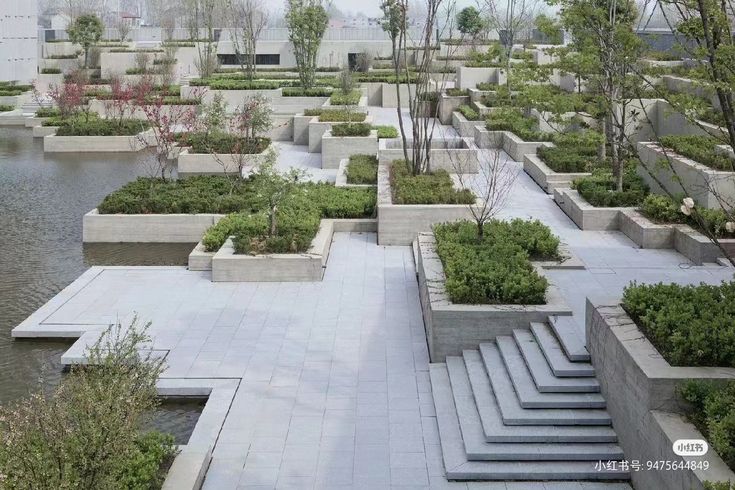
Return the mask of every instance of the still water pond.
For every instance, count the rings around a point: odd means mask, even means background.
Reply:
[[[82,246],[82,216],[98,205],[105,195],[146,172],[144,166],[136,163],[136,157],[129,154],[44,154],[42,140],[33,138],[30,130],[23,128],[0,128],[0,404],[15,400],[41,385],[47,387],[55,385],[62,375],[60,357],[70,344],[66,342],[29,341],[13,341],[10,335],[12,329],[85,271],[91,265],[183,265],[193,245],[184,244],[128,245],[106,244]],[[196,402],[166,403],[156,416],[156,426],[175,433],[189,430],[202,406]]]

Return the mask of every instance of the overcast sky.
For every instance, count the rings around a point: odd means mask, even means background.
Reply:
[[[369,16],[374,17],[380,16],[381,14],[379,6],[381,0],[333,0],[334,5],[342,11],[355,13],[360,11]],[[474,0],[457,0],[457,6],[461,8],[468,5],[475,5]]]

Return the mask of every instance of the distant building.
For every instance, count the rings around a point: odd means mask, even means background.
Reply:
[[[0,0],[0,81],[13,81],[27,83],[36,78],[37,70],[38,34],[37,19],[37,0]]]

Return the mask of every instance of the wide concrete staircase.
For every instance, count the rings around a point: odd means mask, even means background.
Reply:
[[[618,461],[624,457],[611,423],[589,355],[577,332],[572,317],[551,317],[548,323],[534,323],[527,329],[515,330],[512,336],[497,337],[495,342],[481,344],[479,350],[465,350],[462,356],[446,357],[446,363],[431,365],[430,374],[446,474],[448,480],[521,480],[620,481],[629,479],[629,473],[617,469],[613,471],[596,468],[599,462]]]

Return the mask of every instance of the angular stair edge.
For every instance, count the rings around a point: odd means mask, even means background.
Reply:
[[[502,415],[494,394],[479,351],[475,350],[466,350],[463,354],[465,364],[476,406],[482,425],[486,442],[568,442],[572,443],[585,442],[613,443],[618,441],[617,436],[611,426],[602,425],[596,426],[543,426],[505,425],[502,420]]]
[[[579,333],[580,329],[577,328],[575,320],[570,316],[561,316],[553,315],[548,318],[551,327],[558,340],[567,356],[571,361],[590,362],[591,359],[584,340],[579,338]]]
[[[596,373],[591,363],[580,361],[571,361],[567,356],[551,328],[546,323],[531,323],[531,331],[535,339],[546,359],[554,375],[558,377],[594,377]]]
[[[535,480],[539,481],[552,480],[622,481],[631,479],[629,472],[617,471],[600,471],[595,468],[595,462],[544,462],[540,461],[510,462],[468,461],[465,454],[446,364],[430,364],[430,375],[441,445],[442,454],[447,480]]]

